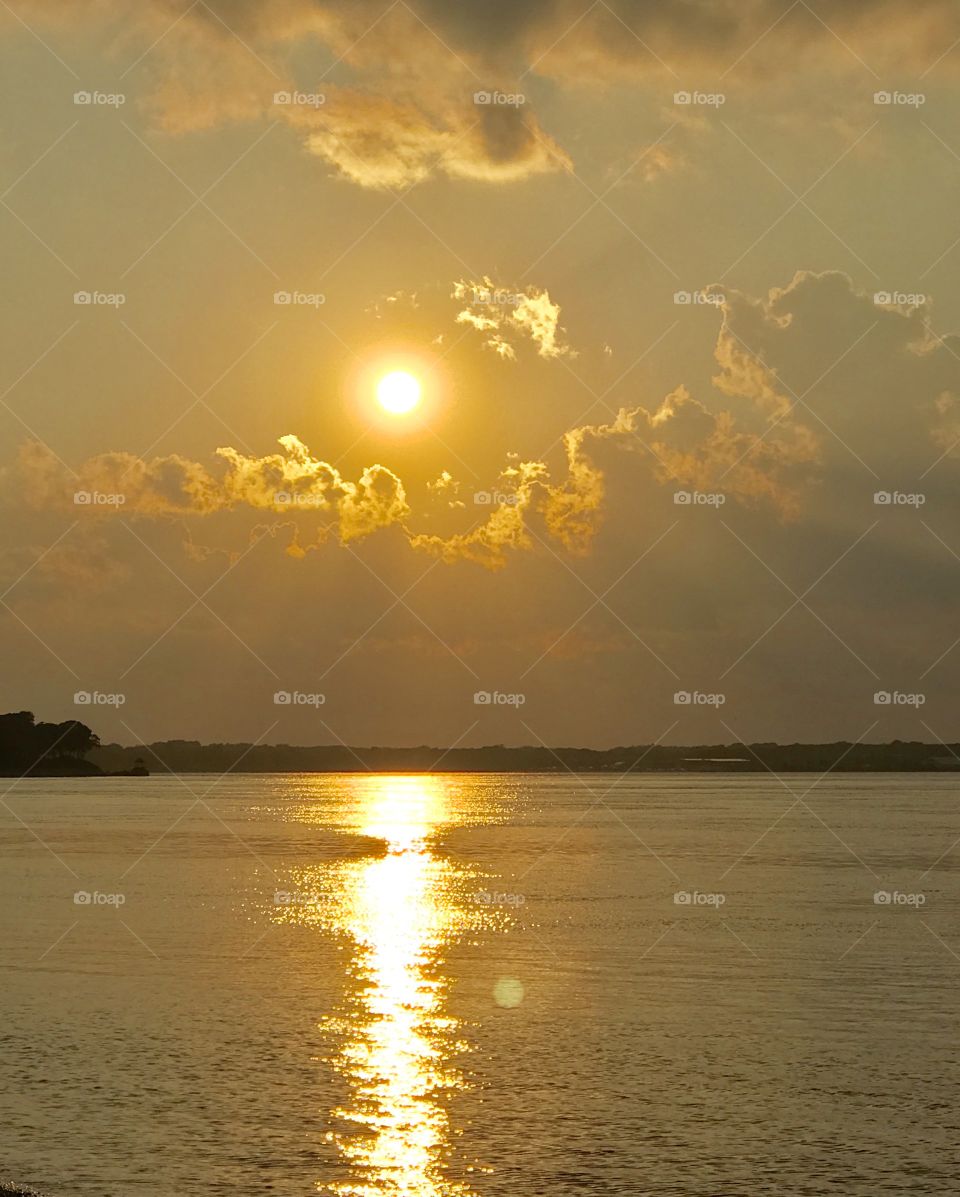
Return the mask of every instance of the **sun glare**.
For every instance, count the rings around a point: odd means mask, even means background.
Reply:
[[[380,404],[387,412],[397,415],[407,414],[419,404],[421,395],[421,385],[413,375],[405,371],[394,371],[381,378],[377,386],[377,398]]]

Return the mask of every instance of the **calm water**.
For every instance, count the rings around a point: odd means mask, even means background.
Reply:
[[[580,1197],[584,1195],[935,1194],[958,1192],[960,956],[960,779],[939,776],[812,778],[735,777],[495,777],[334,776],[203,777],[23,782],[0,805],[0,1042],[0,1177],[31,1183],[52,1197],[169,1197],[207,1194],[370,1197]]]

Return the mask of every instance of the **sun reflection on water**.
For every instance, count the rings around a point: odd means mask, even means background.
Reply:
[[[349,975],[353,982],[343,1014],[323,1024],[339,1046],[331,1064],[349,1084],[349,1101],[331,1113],[343,1128],[331,1134],[350,1179],[318,1186],[320,1191],[345,1197],[472,1197],[473,1190],[447,1175],[453,1139],[447,1101],[467,1083],[453,1061],[467,1046],[459,1039],[460,1025],[445,1011],[449,979],[444,974],[444,948],[458,933],[487,921],[465,895],[466,872],[438,854],[434,833],[452,818],[444,780],[428,776],[373,776],[353,779],[348,831],[371,838],[376,853],[338,862],[322,873],[332,895],[314,917],[353,945]]]

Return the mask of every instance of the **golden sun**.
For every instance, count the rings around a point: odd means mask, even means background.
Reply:
[[[421,396],[421,384],[410,372],[397,370],[389,373],[382,377],[377,385],[377,399],[384,410],[395,415],[403,415],[409,413],[419,404]]]

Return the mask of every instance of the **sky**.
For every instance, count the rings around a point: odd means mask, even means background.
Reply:
[[[2,708],[88,721],[106,741],[185,739],[366,745],[613,744],[911,739],[957,741],[960,409],[960,227],[960,13],[952,3],[536,1],[524,2],[249,0],[15,0],[0,7],[0,89],[4,113],[0,229],[6,284],[0,293],[0,632]],[[397,370],[415,379],[422,398],[409,414],[389,414],[378,401],[379,381]]]

